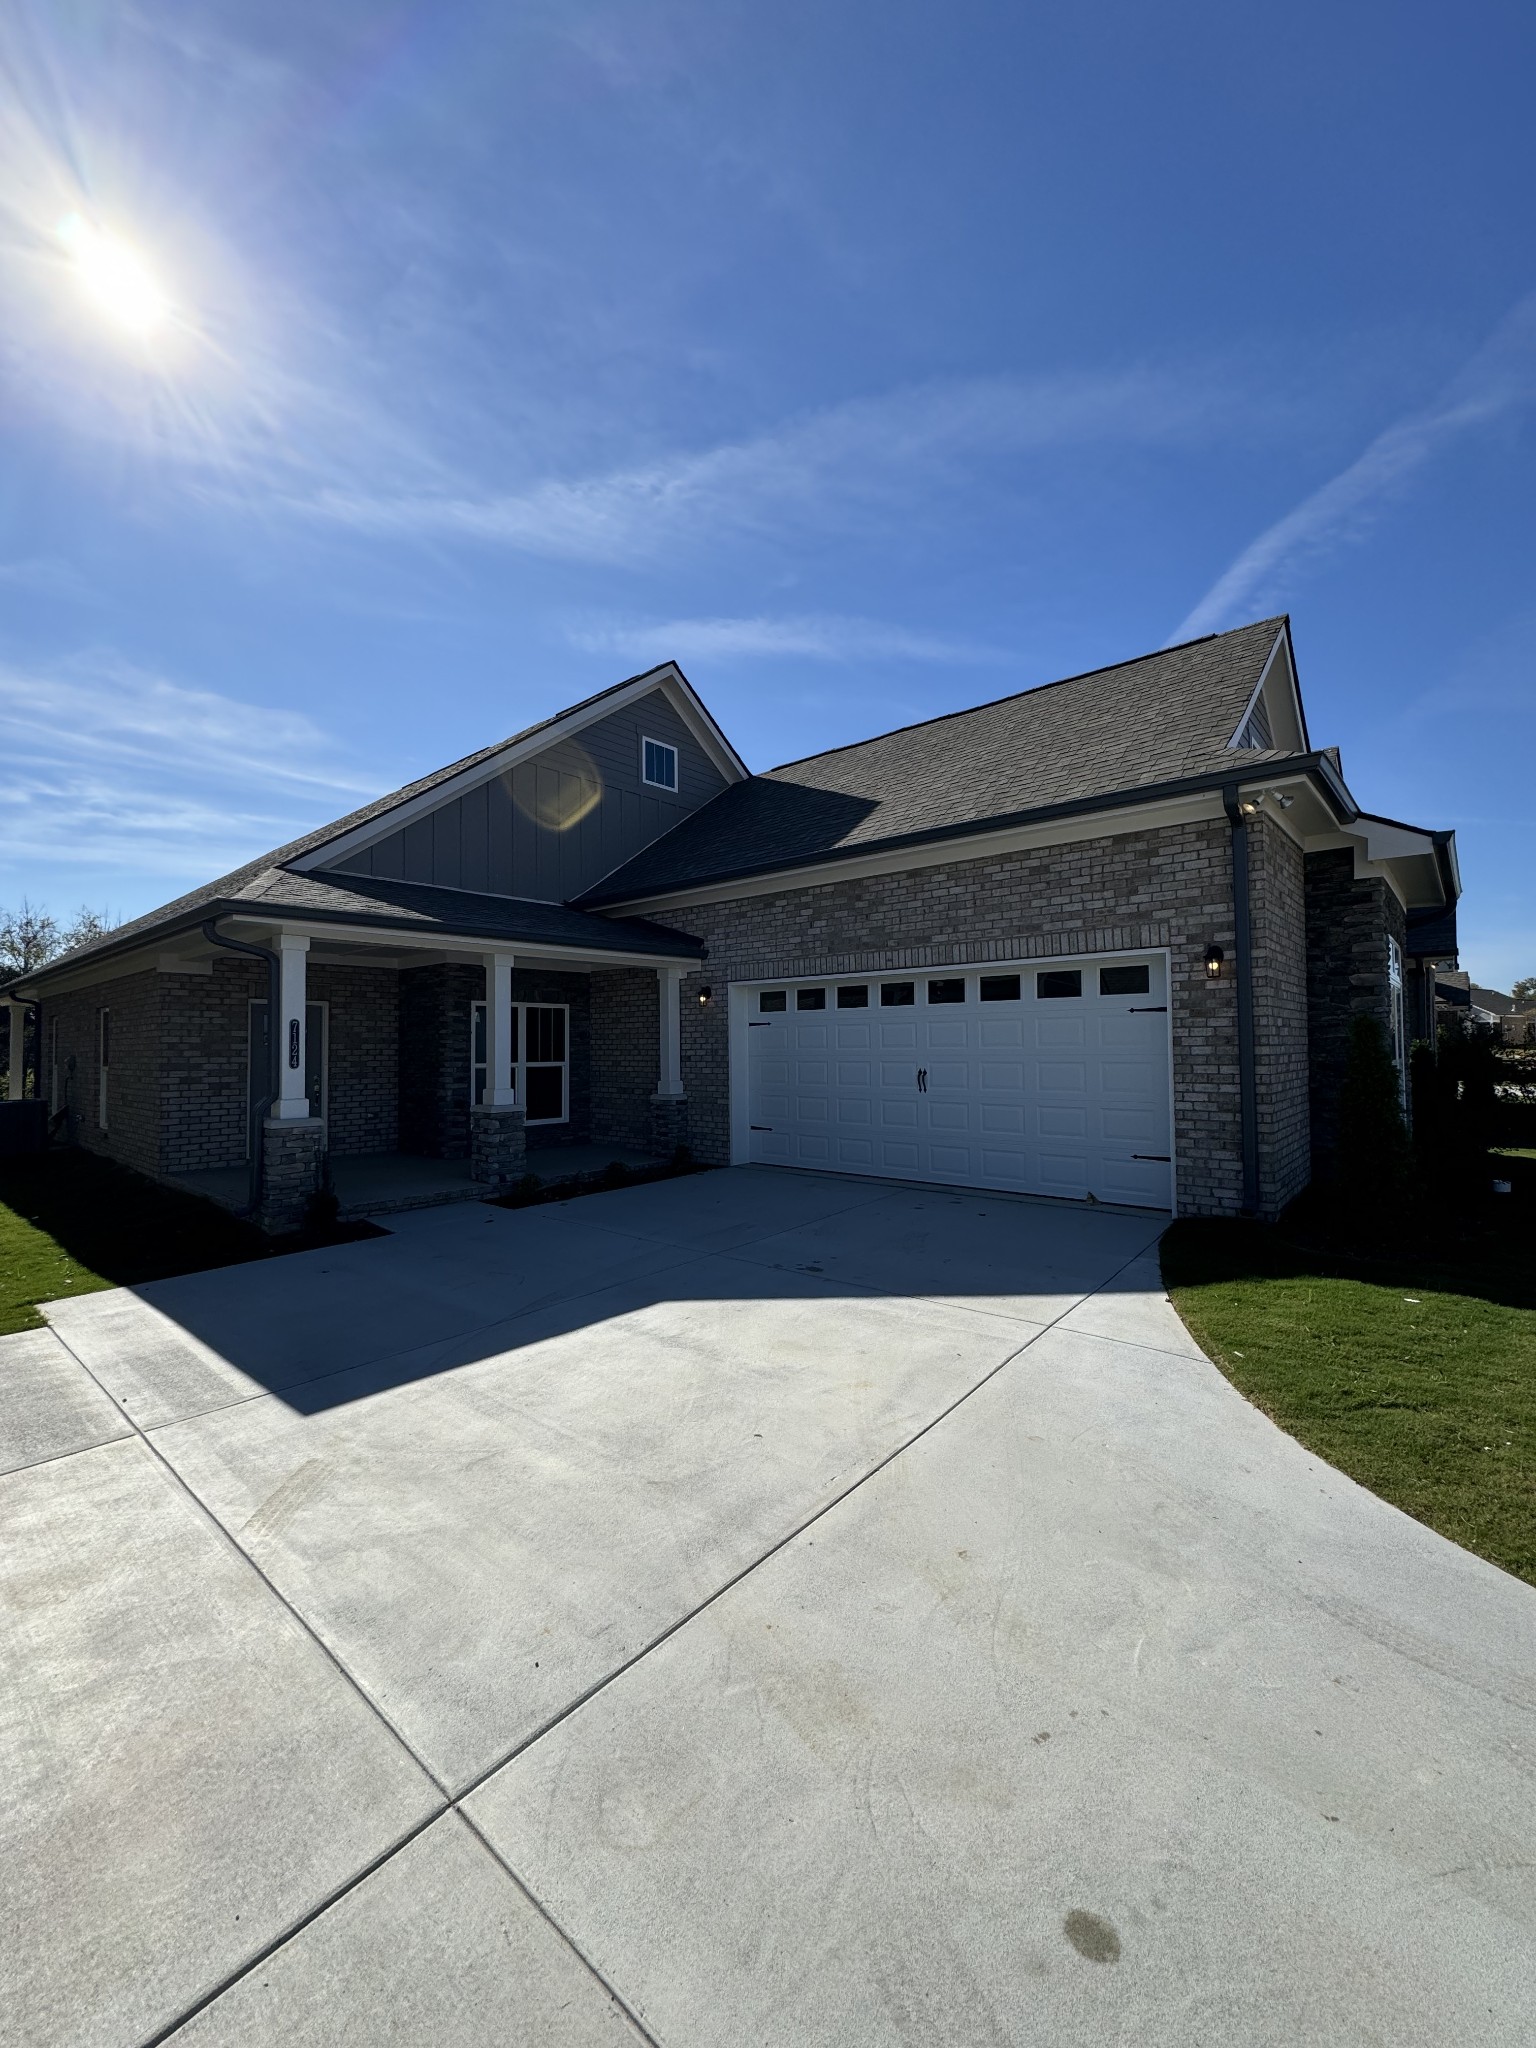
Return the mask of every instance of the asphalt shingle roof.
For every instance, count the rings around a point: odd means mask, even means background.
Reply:
[[[582,903],[622,902],[669,890],[974,826],[1057,805],[1217,773],[1236,764],[1228,746],[1285,620],[1274,618],[1055,683],[782,766],[732,786],[587,892]],[[1284,756],[1244,752],[1242,766]]]

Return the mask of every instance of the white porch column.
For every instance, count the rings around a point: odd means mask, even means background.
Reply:
[[[305,1088],[306,1058],[306,1006],[308,938],[279,931],[275,944],[281,966],[278,1028],[279,1094],[269,1114],[282,1121],[292,1121],[308,1118],[312,1113]]]
[[[681,1098],[683,1094],[681,1070],[680,1015],[680,987],[684,970],[680,967],[664,966],[658,968],[660,1030],[659,1035],[660,1066],[657,1095],[664,1098]]]
[[[511,1107],[517,1103],[513,1082],[512,1033],[512,979],[514,955],[508,952],[492,952],[485,956],[487,1014],[487,1070],[484,1100],[487,1107]]]
[[[9,1046],[8,1089],[9,1099],[13,1101],[22,1099],[24,1084],[25,1005],[8,1001],[5,1006],[9,1017]]]

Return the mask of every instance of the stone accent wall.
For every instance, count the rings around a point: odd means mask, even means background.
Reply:
[[[688,1147],[689,1131],[689,1106],[685,1098],[653,1095],[650,1106],[648,1149],[658,1159],[671,1160],[680,1148]]]
[[[1319,1171],[1326,1171],[1336,1139],[1339,1095],[1347,1064],[1350,1022],[1357,1013],[1374,1016],[1391,1037],[1389,934],[1405,942],[1407,917],[1397,897],[1381,877],[1355,877],[1354,853],[1349,848],[1306,855],[1305,886],[1311,1126],[1314,1163]]]
[[[1311,1175],[1304,856],[1300,847],[1275,820],[1262,813],[1248,827],[1253,946],[1255,1044],[1261,1204],[1265,1214],[1274,1214],[1308,1185]]]
[[[510,1187],[523,1177],[527,1170],[524,1112],[519,1108],[490,1108],[480,1105],[471,1108],[471,1175],[474,1180],[499,1189]]]
[[[325,1126],[321,1120],[308,1118],[284,1121],[269,1117],[265,1120],[262,1143],[262,1173],[257,1222],[269,1234],[297,1230],[306,1220],[311,1200],[320,1187],[325,1146]]]
[[[654,968],[599,970],[590,974],[591,1036],[591,1142],[648,1151],[652,1142],[651,1102],[659,1077],[659,981]],[[725,1082],[700,1061],[696,1068],[700,1085],[717,1088],[726,1101]],[[691,1086],[685,1064],[685,1087]],[[690,999],[685,987],[684,1009]]]
[[[390,969],[311,962],[307,975],[308,1000],[328,1004],[328,1064],[326,1104],[329,1150],[340,1156],[396,1151],[399,1146],[399,985],[402,977]]]
[[[1235,949],[1229,827],[1222,819],[778,892],[664,913],[668,923],[699,935],[708,947],[707,963],[684,979],[682,1007],[683,1078],[690,1109],[690,1144],[701,1161],[723,1164],[729,1157],[728,983],[927,968],[967,961],[1030,959],[1168,947],[1170,952],[1177,1202],[1181,1214],[1236,1214],[1243,1194],[1235,980],[1205,978],[1204,950],[1214,940],[1232,961]],[[1257,989],[1260,1096],[1269,1109],[1272,1188],[1262,1188],[1265,1209],[1272,1213],[1295,1188],[1296,1030],[1288,984],[1301,940],[1269,927],[1295,918],[1294,890],[1287,894],[1283,853],[1268,863],[1256,911],[1266,955],[1265,986]],[[696,1000],[704,984],[713,990],[708,1006]],[[599,1071],[608,1056],[599,1037]]]

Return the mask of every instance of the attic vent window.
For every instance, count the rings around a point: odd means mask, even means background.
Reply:
[[[1233,749],[1268,750],[1273,746],[1272,730],[1265,701],[1261,694],[1255,701],[1246,719],[1232,743]]]
[[[678,749],[671,745],[645,737],[642,741],[642,771],[644,784],[675,792],[678,787]]]

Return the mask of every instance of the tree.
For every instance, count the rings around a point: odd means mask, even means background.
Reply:
[[[1528,976],[1515,981],[1511,990],[1511,995],[1518,1008],[1536,1007],[1536,976]]]
[[[61,936],[57,920],[45,910],[36,908],[24,897],[17,910],[0,910],[0,968],[9,975],[34,971],[56,955],[61,947]]]
[[[63,926],[51,912],[33,906],[25,897],[15,910],[0,909],[0,973],[9,976],[33,972],[64,952],[107,935],[119,922],[107,912],[96,912],[84,904],[69,923]]]

